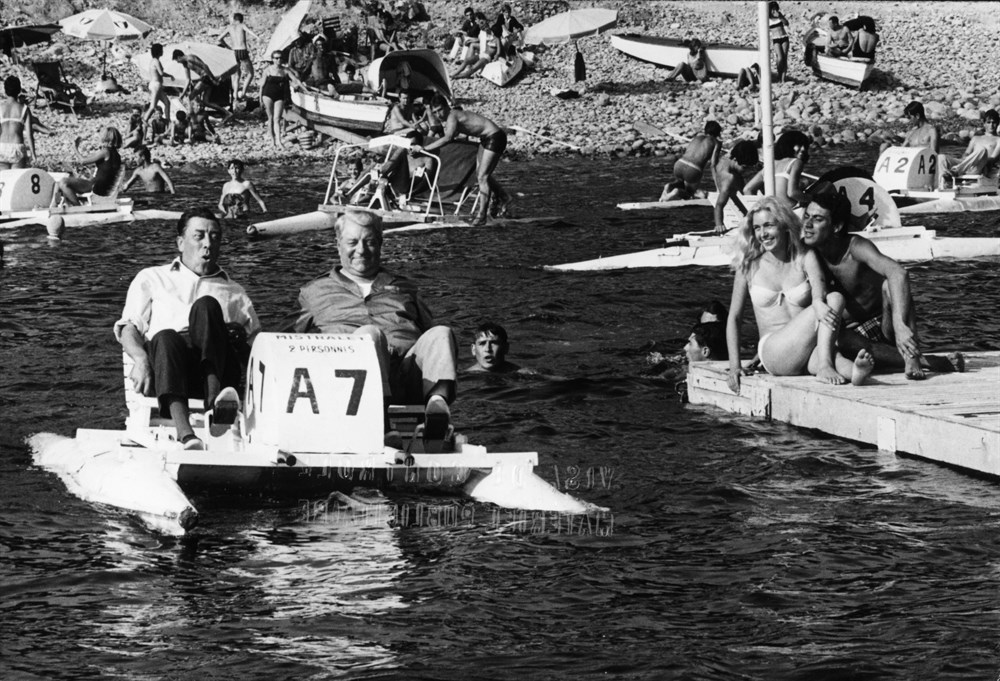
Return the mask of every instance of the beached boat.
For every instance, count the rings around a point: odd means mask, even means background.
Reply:
[[[611,43],[614,48],[634,58],[661,66],[672,68],[685,61],[689,53],[688,44],[679,39],[631,34],[611,35]],[[705,55],[709,74],[714,77],[737,77],[740,71],[758,62],[759,55],[756,48],[722,43],[704,43]]]
[[[43,433],[30,438],[36,464],[59,475],[70,492],[89,502],[113,507],[137,516],[150,528],[169,535],[184,535],[198,522],[198,511],[192,497],[217,499],[231,495],[296,503],[333,494],[350,494],[355,487],[455,493],[508,508],[574,513],[596,512],[603,509],[560,492],[532,471],[539,461],[536,452],[498,453],[467,442],[450,427],[444,437],[425,438],[422,407],[391,407],[385,417],[379,366],[372,340],[356,336],[261,333],[255,340],[248,368],[241,413],[233,427],[215,426],[199,401],[191,401],[193,424],[207,451],[186,451],[176,439],[170,422],[159,419],[157,400],[133,393],[126,374],[126,401],[129,411],[124,430],[79,429],[74,439]]]
[[[480,72],[480,76],[498,86],[502,87],[506,85],[520,74],[525,67],[525,61],[518,52],[514,51],[510,57],[506,59],[496,59],[487,64]]]
[[[324,199],[313,212],[252,224],[246,229],[250,237],[267,237],[333,229],[338,218],[347,211],[357,209],[371,210],[381,216],[386,233],[419,231],[470,226],[478,198],[475,170],[479,145],[471,141],[454,141],[438,150],[439,154],[421,152],[414,157],[406,151],[412,146],[413,140],[395,135],[385,135],[359,144],[341,145],[336,151]],[[404,152],[390,181],[381,177],[381,162],[374,164],[358,178],[350,181],[346,179],[344,157],[352,157],[362,149],[384,151],[387,160],[393,153]],[[523,223],[556,222],[559,217],[509,218],[490,218],[489,224],[496,226]]]
[[[948,189],[938,190],[938,158],[932,149],[924,147],[894,147],[884,149],[876,163],[872,179],[886,190],[899,207],[899,212],[905,214],[922,214],[956,212],[975,212],[1000,210],[1000,192],[996,171],[986,175],[961,175],[954,179]]]
[[[817,27],[812,29],[805,35],[804,40],[808,57],[807,63],[818,77],[854,87],[861,90],[870,79],[874,68],[874,60],[855,57],[833,57],[817,50],[826,48],[828,41],[828,33],[825,29]]]
[[[452,95],[449,75],[441,56],[432,49],[415,49],[394,51],[372,62],[364,71],[364,91],[359,93],[331,95],[326,92],[305,86],[292,88],[289,111],[308,127],[355,144],[358,139],[337,135],[336,129],[367,137],[380,135],[393,103],[390,99],[377,93],[395,93],[400,86],[416,92],[415,96],[427,99],[438,92],[451,99]]]

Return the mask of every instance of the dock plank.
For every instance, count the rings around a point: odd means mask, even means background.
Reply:
[[[860,387],[826,385],[809,376],[779,377],[762,374],[742,378],[740,395],[732,394],[726,383],[727,362],[709,362],[693,365],[688,376],[688,394],[691,403],[716,406],[732,413],[774,420],[877,446],[883,450],[908,454],[994,476],[1000,477],[1000,351],[966,354],[966,373],[932,374],[924,381],[909,381],[901,374],[875,375],[871,383]]]

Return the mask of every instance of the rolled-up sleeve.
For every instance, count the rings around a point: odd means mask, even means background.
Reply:
[[[152,297],[147,277],[144,276],[145,272],[140,272],[130,284],[121,318],[114,323],[113,331],[116,339],[120,342],[123,329],[126,325],[131,324],[136,327],[141,336],[145,337],[150,321]]]

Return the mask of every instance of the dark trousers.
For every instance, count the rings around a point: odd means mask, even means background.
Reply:
[[[170,399],[206,398],[206,375],[215,374],[221,383],[221,387],[238,387],[244,362],[249,350],[242,328],[237,332],[227,326],[219,302],[213,297],[205,296],[195,301],[190,312],[188,330],[182,333],[171,329],[160,331],[146,345],[153,367],[153,394],[157,397],[162,418],[170,418],[169,403]]]

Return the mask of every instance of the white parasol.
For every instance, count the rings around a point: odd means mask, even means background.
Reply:
[[[102,77],[106,78],[107,44],[113,40],[137,40],[145,36],[153,30],[152,26],[141,20],[127,14],[107,9],[92,9],[61,19],[59,23],[64,33],[85,40],[105,41],[105,48],[102,57]]]
[[[527,29],[524,39],[525,45],[555,45],[567,43],[589,35],[596,35],[616,26],[617,22],[617,10],[598,8],[587,8],[567,11],[553,16]]]
[[[299,37],[299,30],[311,5],[311,0],[299,0],[289,11],[284,14],[274,31],[263,56],[268,58],[275,52],[282,51],[293,43]]]

